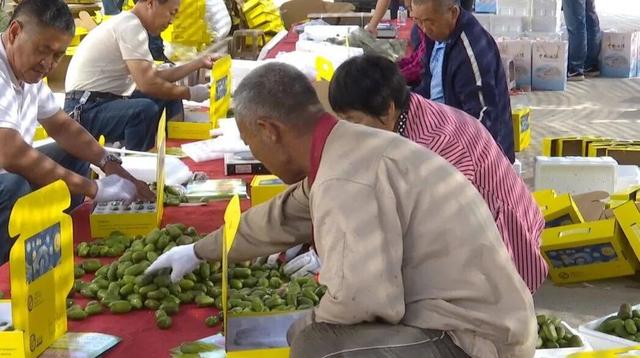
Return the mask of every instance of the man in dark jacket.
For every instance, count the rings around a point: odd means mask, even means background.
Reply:
[[[414,21],[426,35],[426,51],[423,61],[425,65],[422,82],[413,90],[426,98],[443,103],[462,110],[479,119],[488,130],[511,162],[515,160],[509,93],[503,66],[498,48],[493,38],[480,24],[471,13],[461,9],[457,0],[412,0],[412,16]]]

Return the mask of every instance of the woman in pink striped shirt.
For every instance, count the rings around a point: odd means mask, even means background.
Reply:
[[[547,266],[540,253],[540,238],[544,225],[544,220],[530,192],[484,126],[476,119],[457,109],[428,100],[416,94],[411,94],[402,75],[394,63],[382,57],[371,55],[350,58],[336,70],[329,89],[329,100],[334,111],[341,117],[349,121],[395,132],[433,151],[446,159],[468,178],[482,195],[493,215],[506,247],[514,262],[517,269],[532,293],[538,289],[547,275]]]

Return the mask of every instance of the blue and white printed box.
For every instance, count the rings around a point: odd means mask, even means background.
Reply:
[[[498,39],[497,42],[501,55],[509,57],[513,59],[515,67],[516,79],[516,88],[524,90],[531,91],[532,83],[532,41],[527,39]]]
[[[568,45],[566,41],[558,40],[537,40],[532,43],[532,90],[565,91],[567,80],[567,65]]]
[[[623,78],[627,78],[639,76],[638,71],[639,66],[640,38],[640,32],[619,32],[607,31],[603,33],[602,42],[600,64],[601,75],[604,77]]]

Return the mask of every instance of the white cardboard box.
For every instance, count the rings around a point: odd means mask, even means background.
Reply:
[[[637,70],[639,65],[640,39],[640,32],[622,32],[604,31],[602,38],[602,44],[600,58],[600,68],[602,77],[628,78],[638,76]]]
[[[561,19],[558,14],[558,16],[535,16],[531,18],[531,30],[534,32],[557,33],[561,30]]]
[[[545,17],[550,16],[562,16],[561,9],[562,4],[560,0],[533,0],[532,7],[532,16],[534,17],[541,16]]]
[[[550,157],[538,156],[535,158],[534,181],[535,191],[546,189],[552,189],[559,193],[569,193],[573,195],[596,191],[605,191],[611,194],[615,191],[618,164],[612,157]]]
[[[532,43],[532,90],[541,90],[564,91],[566,87],[567,79],[567,61],[568,49],[566,41],[558,40],[537,40]]]
[[[532,41],[527,39],[516,40],[504,39],[498,39],[497,43],[500,51],[501,55],[513,58],[515,66],[516,78],[516,87],[520,89],[527,90],[531,90],[532,74]]]
[[[494,35],[517,35],[523,32],[523,16],[518,16],[493,15],[491,21],[491,28],[490,32]]]

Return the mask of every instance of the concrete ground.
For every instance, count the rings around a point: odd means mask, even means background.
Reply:
[[[523,162],[524,176],[527,183],[532,184],[534,156],[541,154],[541,145],[543,137],[560,135],[602,135],[627,139],[640,139],[640,79],[614,79],[598,78],[570,84],[565,92],[534,92],[527,95],[534,112],[531,119],[532,135],[532,145],[517,156]],[[537,312],[550,312],[565,320],[574,327],[578,325],[618,310],[619,304],[627,302],[633,304],[640,304],[640,276],[607,280],[564,286],[559,286],[547,281],[534,297]],[[596,0],[597,9],[601,17],[602,28],[640,29],[640,2],[633,0]]]

